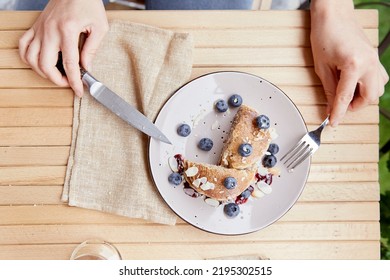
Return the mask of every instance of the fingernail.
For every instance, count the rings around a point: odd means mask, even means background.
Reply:
[[[337,127],[339,124],[339,122],[337,121],[333,121],[331,124],[332,127]]]

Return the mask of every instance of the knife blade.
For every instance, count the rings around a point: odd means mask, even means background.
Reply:
[[[94,97],[97,101],[103,105],[123,120],[137,129],[146,134],[158,140],[168,144],[172,144],[166,136],[144,115],[107,87],[102,83],[96,79],[88,72],[84,69],[80,68],[82,82],[87,86],[92,97]]]

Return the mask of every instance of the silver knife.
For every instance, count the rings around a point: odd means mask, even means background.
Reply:
[[[84,69],[80,68],[82,82],[88,87],[90,93],[96,100],[107,108],[123,120],[137,129],[150,136],[160,141],[164,142],[168,144],[172,144],[166,136],[145,116],[135,108],[129,104],[123,99],[103,84],[96,79],[89,73]]]

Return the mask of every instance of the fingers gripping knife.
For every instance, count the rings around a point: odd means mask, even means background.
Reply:
[[[95,78],[80,66],[81,79],[88,89],[92,97],[93,97],[99,102],[123,120],[142,132],[158,140],[168,144],[172,144],[169,140],[148,118],[127,102]],[[66,76],[62,61],[62,53],[59,51],[58,60],[56,66],[61,73]],[[81,43],[83,41],[81,36],[80,41]]]

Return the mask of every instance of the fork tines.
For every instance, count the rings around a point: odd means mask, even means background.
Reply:
[[[305,135],[298,143],[281,158],[281,160],[287,168],[289,172],[293,172],[294,168],[300,164],[307,158],[313,154],[318,148],[315,144],[313,145],[314,141],[307,135]]]

